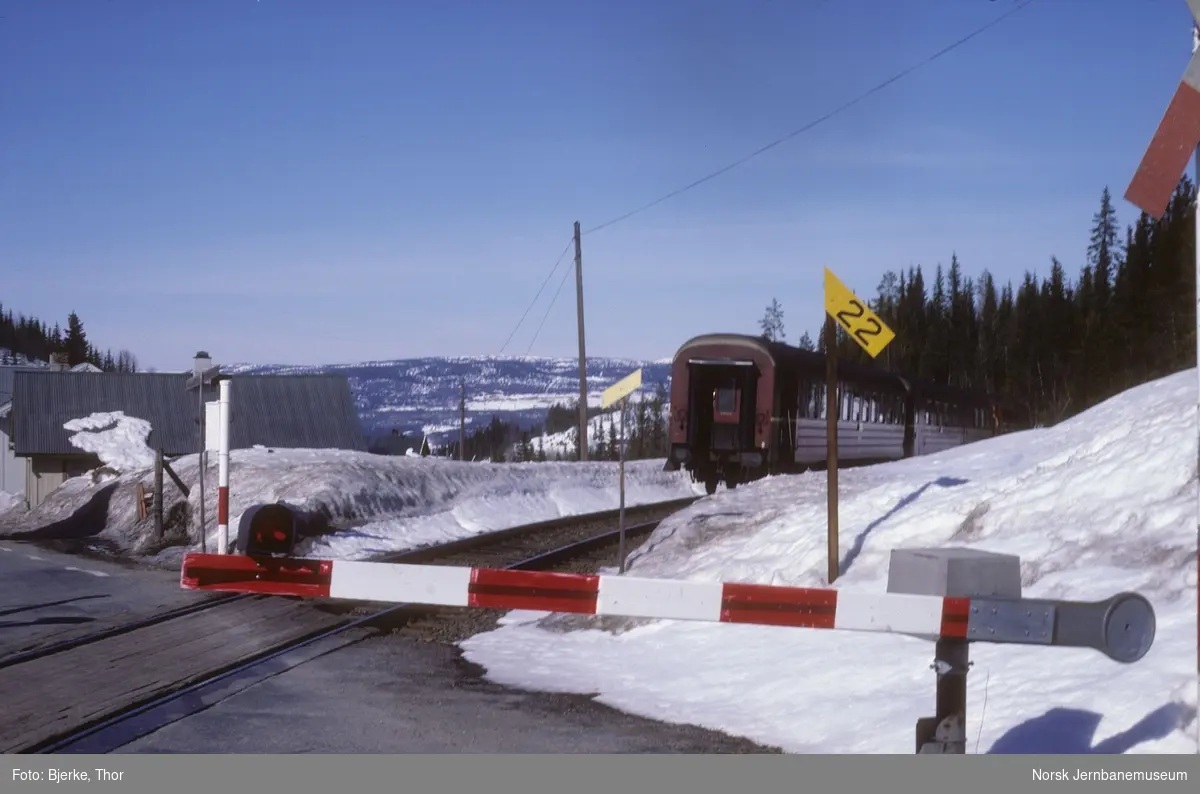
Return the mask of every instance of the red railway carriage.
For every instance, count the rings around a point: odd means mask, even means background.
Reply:
[[[769,460],[775,383],[776,361],[767,342],[739,335],[716,334],[697,337],[685,343],[676,354],[672,364],[670,395],[669,456],[668,467],[676,469],[682,464],[701,479],[720,470],[758,470]]]
[[[826,360],[823,354],[740,334],[708,334],[688,340],[674,356],[671,379],[668,470],[685,468],[713,494],[722,479],[728,487],[771,473],[794,471],[824,465],[826,456]],[[875,367],[838,362],[838,458],[850,465],[887,461],[936,451],[981,438],[994,432],[988,398],[942,386],[915,383]]]

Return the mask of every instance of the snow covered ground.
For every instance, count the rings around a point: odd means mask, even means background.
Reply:
[[[552,518],[617,508],[619,501],[618,466],[613,463],[466,463],[434,458],[385,456],[349,451],[254,448],[230,453],[230,538],[235,538],[241,514],[254,503],[282,501],[325,514],[340,531],[316,539],[302,549],[305,554],[340,559],[354,559]],[[187,548],[201,547],[197,517],[200,505],[198,455],[172,460],[171,467],[191,490],[188,499],[165,477],[167,534],[176,533],[167,550],[153,540],[153,518],[138,519],[136,484],[152,491],[154,455],[145,445],[150,423],[118,413],[93,414],[67,423],[73,445],[97,455],[104,465],[97,471],[69,480],[33,512],[0,510],[0,537],[63,520],[109,489],[104,527],[98,536],[120,550],[171,562]],[[684,474],[662,471],[663,460],[631,462],[626,469],[626,504],[632,506],[703,494],[703,490]],[[206,548],[216,548],[217,454],[210,453],[205,482]]]
[[[1143,661],[1125,667],[1092,650],[975,644],[969,681],[968,752],[1195,753],[1197,693],[1197,494],[1196,371],[1192,370],[1135,388],[1057,427],[1010,435],[932,456],[841,473],[841,576],[835,587],[862,592],[885,592],[889,554],[893,548],[952,545],[1021,555],[1025,596],[1093,600],[1131,589],[1151,599],[1158,619],[1155,644]],[[722,730],[799,753],[912,753],[915,720],[933,713],[932,643],[913,638],[846,632],[512,612],[500,628],[462,643],[464,654],[500,683],[541,690],[593,694],[603,703],[638,715]],[[825,491],[822,473],[764,480],[705,500],[667,520],[632,557],[630,575],[825,587]]]
[[[409,464],[399,484],[390,473],[379,471],[379,459],[356,464],[354,485],[362,495],[403,491],[406,507],[415,497],[416,505],[393,518],[375,520],[363,526],[319,538],[304,552],[309,556],[339,559],[362,559],[375,554],[458,538],[557,517],[615,509],[619,504],[619,474],[617,465],[609,462],[568,463],[468,464],[431,458],[384,458]],[[691,483],[686,475],[662,471],[663,460],[630,462],[626,467],[626,506],[652,503],[703,494],[703,486]],[[320,496],[325,504],[337,501],[332,491]],[[376,481],[368,487],[362,480]]]
[[[0,491],[0,515],[17,506],[23,500],[17,496],[4,491]]]

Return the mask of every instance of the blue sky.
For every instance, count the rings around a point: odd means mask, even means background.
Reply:
[[[132,349],[146,367],[182,369],[200,347],[220,362],[329,363],[424,355],[497,354],[567,242],[576,219],[586,231],[708,173],[807,123],[1010,9],[1014,0],[641,0],[449,0],[440,3],[290,0],[0,2],[0,298],[7,307],[53,321],[79,311],[93,342]],[[1052,253],[1076,273],[1102,188],[1110,186],[1123,224],[1137,217],[1121,196],[1188,60],[1191,18],[1184,0],[1036,0],[1000,25],[819,126],[705,185],[583,239],[588,353],[665,358],[689,335],[718,330],[753,332],[767,302],[780,299],[789,341],[820,326],[823,266],[869,295],[886,269],[946,263],[955,251],[969,276],[989,268],[1001,281],[1047,270]],[[560,281],[556,275],[504,352],[568,357],[576,355],[574,281],[568,280],[531,349],[532,338]]]

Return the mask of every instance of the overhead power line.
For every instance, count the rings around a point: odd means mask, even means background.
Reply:
[[[502,354],[522,324],[558,268],[561,264],[563,259],[574,243],[574,236],[572,236],[558,258],[550,272],[539,289],[533,300],[522,315],[520,319],[501,347],[499,352]]]
[[[537,329],[529,344],[527,351],[527,355],[529,354],[556,301],[571,272],[571,268],[568,267],[565,272]]]
[[[823,115],[732,162],[652,201],[615,217],[588,230],[583,234],[591,234],[615,225],[706,183],[742,165],[835,117],[921,68],[928,65],[988,31],[1031,4],[1035,0],[1015,0],[1014,7],[934,53],[900,71]],[[502,354],[560,265],[572,245],[573,238],[563,250],[555,264],[501,349]],[[529,346],[531,350],[570,273],[569,267],[559,284]]]
[[[1018,0],[1013,8],[942,49],[901,71],[820,117],[725,166],[635,209],[631,210],[586,231],[585,234],[591,234],[614,225],[684,193],[734,169],[831,119],[917,70],[933,62],[989,30],[1029,5],[1035,0]]]

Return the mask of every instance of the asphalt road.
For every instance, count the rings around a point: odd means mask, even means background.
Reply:
[[[203,700],[213,703],[206,710],[173,723],[115,750],[120,753],[619,753],[750,753],[775,752],[743,740],[689,726],[665,724],[621,713],[580,696],[528,692],[505,688],[483,679],[481,669],[463,660],[455,647],[384,635],[318,655],[301,665],[229,694]]]
[[[364,753],[718,753],[773,752],[746,741],[689,726],[665,724],[621,713],[580,696],[528,692],[506,688],[485,680],[481,669],[463,660],[456,647],[402,637],[361,634],[332,638],[315,647],[289,652],[289,658],[306,660],[290,670],[260,666],[223,685],[187,697],[148,717],[141,727],[115,741],[115,752]],[[0,658],[29,648],[139,619],[200,600],[203,595],[179,588],[177,571],[148,569],[102,559],[61,553],[30,543],[0,540]],[[182,715],[196,702],[208,707],[195,716]],[[138,731],[157,729],[137,739]]]
[[[105,560],[59,553],[31,543],[0,539],[0,657],[32,647],[150,616],[158,612],[196,602],[202,598],[200,594],[180,589],[178,572],[169,570],[149,570]]]

